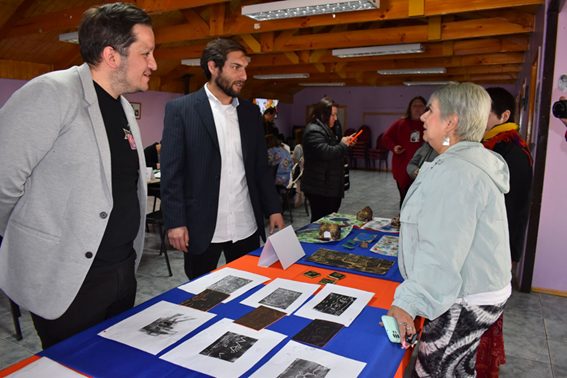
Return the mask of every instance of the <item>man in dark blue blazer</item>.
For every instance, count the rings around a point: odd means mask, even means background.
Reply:
[[[201,58],[201,65],[208,80],[203,88],[193,93],[171,101],[166,106],[161,155],[161,184],[162,208],[170,244],[175,248],[184,252],[186,274],[191,280],[216,268],[221,253],[223,250],[228,263],[259,247],[259,236],[265,239],[264,216],[270,216],[269,232],[284,227],[280,201],[275,188],[273,174],[267,163],[267,153],[260,113],[258,107],[238,97],[246,80],[246,70],[249,60],[242,46],[231,39],[215,39],[207,45]]]

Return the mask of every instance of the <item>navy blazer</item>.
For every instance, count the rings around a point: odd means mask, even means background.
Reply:
[[[161,203],[166,229],[185,226],[189,229],[189,253],[200,254],[206,250],[212,240],[216,225],[219,197],[221,166],[221,158],[218,140],[211,107],[205,89],[201,89],[195,92],[168,102],[166,106],[161,155]],[[237,110],[246,178],[254,215],[260,235],[265,238],[264,216],[281,212],[281,205],[275,187],[273,174],[267,163],[267,153],[260,113],[258,107],[247,101],[239,99]]]

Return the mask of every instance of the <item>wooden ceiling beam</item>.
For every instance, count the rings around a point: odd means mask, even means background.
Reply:
[[[222,27],[218,26],[208,32],[200,28],[196,29],[190,24],[169,26],[156,29],[156,43],[165,43],[204,39],[214,36],[287,30],[320,26],[392,20],[407,18],[409,10],[408,0],[389,0],[387,8],[374,10],[336,14],[334,19],[331,15],[325,15],[272,21],[258,22],[241,15],[236,15],[231,19],[229,24]],[[82,14],[87,8],[83,6],[27,18],[21,19],[6,33],[2,34],[3,38],[16,37],[31,34],[47,32],[59,33],[76,29],[80,21]],[[425,0],[424,7],[424,16],[429,17],[447,14],[506,8],[514,8],[544,4],[544,0],[524,0],[520,1],[504,0],[480,0],[463,2],[440,0]],[[211,5],[223,8],[231,7],[231,3],[226,4],[228,0],[139,0],[135,2],[151,14],[156,14]]]
[[[429,25],[417,25],[409,27],[397,27],[330,33],[299,35],[294,35],[292,31],[286,31],[275,37],[273,47],[274,52],[323,49],[377,45],[426,42],[429,40]],[[511,34],[528,33],[533,31],[533,26],[521,25],[498,18],[492,18],[467,21],[459,21],[443,23],[441,27],[441,39],[445,41],[463,39],[489,37]],[[177,47],[161,47],[157,51],[161,51],[164,55],[171,56]]]
[[[425,52],[418,55],[421,57],[433,57],[458,55],[481,54],[503,52],[515,52],[526,51],[529,47],[529,39],[527,35],[514,35],[512,36],[503,36],[491,38],[485,38],[473,40],[462,40],[448,41],[437,43],[427,43]],[[274,53],[252,56],[254,65],[287,65],[291,62],[285,54],[289,52],[297,55],[300,62],[311,62],[311,53],[307,50],[295,51],[291,49],[282,51],[277,51],[274,45]],[[200,56],[205,45],[202,43],[187,46],[167,48],[158,48],[155,53],[157,59],[173,59],[196,58]],[[330,50],[326,50],[324,55],[321,51],[318,55],[318,61],[323,63],[344,61],[345,62],[361,60],[367,61],[382,60],[388,60],[392,59],[392,55],[388,56],[366,57],[362,58],[347,58],[343,59],[332,56]],[[395,59],[412,59],[417,54],[398,55]]]
[[[210,29],[209,25],[195,10],[191,9],[186,9],[182,11],[183,15],[192,29],[192,33],[197,33],[201,34],[206,35],[210,33]]]
[[[214,4],[225,3],[231,0],[135,0],[134,3],[139,7],[145,10],[149,13],[156,14],[180,10],[184,9],[200,7]]]
[[[275,38],[274,33],[261,33],[260,35],[261,51],[265,52],[269,52],[273,51],[274,47],[274,42]]]
[[[425,15],[425,0],[409,0],[408,3],[408,16],[410,17],[423,16]]]
[[[285,52],[284,55],[292,64],[299,64],[299,56],[294,52]]]
[[[26,18],[20,18],[7,33],[0,34],[0,38],[18,37],[31,34],[51,32],[58,33],[69,31],[76,30],[84,12],[90,6],[82,6],[80,7],[73,7],[62,11],[54,12]],[[165,1],[159,0],[139,0],[134,2],[139,6],[151,14],[157,14],[169,11],[199,7],[214,4],[224,3],[229,0],[169,0]],[[108,0],[104,0],[103,3],[112,2]],[[20,15],[22,13],[15,13]]]
[[[442,21],[441,16],[433,16],[435,17],[430,17],[428,20],[428,40],[430,41],[434,41],[441,40],[442,26]]]
[[[20,19],[20,15],[25,13],[34,2],[34,0],[22,0],[18,6],[7,12],[0,16],[0,36],[5,35],[16,22],[16,21]]]
[[[215,4],[210,7],[212,13],[209,18],[209,27],[211,35],[224,35],[225,19],[225,10],[226,8],[224,4]]]
[[[253,36],[249,34],[242,34],[244,35],[240,35],[240,37],[244,43],[252,52],[253,53],[257,54],[261,53],[262,49],[262,46],[260,42]]]
[[[409,3],[415,0],[391,0],[380,9],[363,11],[339,13],[334,15],[325,15],[258,22],[245,16],[237,14],[230,20],[230,24],[225,26],[226,36],[240,34],[300,29],[305,28],[314,28],[322,26],[396,20],[407,18],[409,13]],[[506,8],[513,8],[544,4],[544,0],[524,0],[518,1],[502,0],[449,1],[443,0],[424,0],[424,16],[428,17],[459,13]],[[181,39],[173,32],[169,32],[168,28],[175,28],[175,26],[159,28],[156,32],[157,43],[163,43],[178,42],[185,39]],[[206,34],[193,33],[191,39],[196,40],[211,37]],[[163,36],[157,38],[158,33]],[[190,24],[185,27],[190,28]]]
[[[443,24],[442,31],[442,40],[453,40],[467,38],[471,38],[486,37],[504,35],[527,33],[534,31],[534,16],[530,23],[516,23],[507,19],[504,19],[495,17],[493,18],[488,18],[475,20],[457,21]]]
[[[341,71],[374,71],[380,69],[393,69],[442,67],[450,67],[504,65],[523,64],[523,53],[504,53],[502,54],[489,54],[469,56],[459,56],[435,58],[394,59],[370,62],[353,63],[353,62],[341,65]],[[248,69],[248,73],[254,74],[302,73],[315,73],[320,70],[311,64],[304,64],[281,66],[266,66],[262,67],[254,64],[254,59]],[[329,70],[330,73],[335,70]]]
[[[0,78],[9,78],[19,80],[29,80],[35,77],[51,71],[53,70],[53,66],[49,64],[43,64],[26,62],[22,61],[6,60],[0,59]]]
[[[188,58],[200,58],[205,47],[206,43],[205,42],[196,44],[164,49],[166,48],[157,49],[154,53],[156,59],[167,59],[176,60]]]

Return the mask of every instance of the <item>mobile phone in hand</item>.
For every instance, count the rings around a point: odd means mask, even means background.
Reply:
[[[393,343],[401,343],[400,331],[399,330],[398,324],[395,318],[391,316],[386,315],[382,315],[381,319],[387,334],[389,340]]]

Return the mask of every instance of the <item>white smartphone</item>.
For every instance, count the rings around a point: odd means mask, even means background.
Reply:
[[[386,315],[382,315],[381,319],[385,329],[388,337],[391,342],[396,343],[401,343],[400,333],[397,321],[394,317]]]

